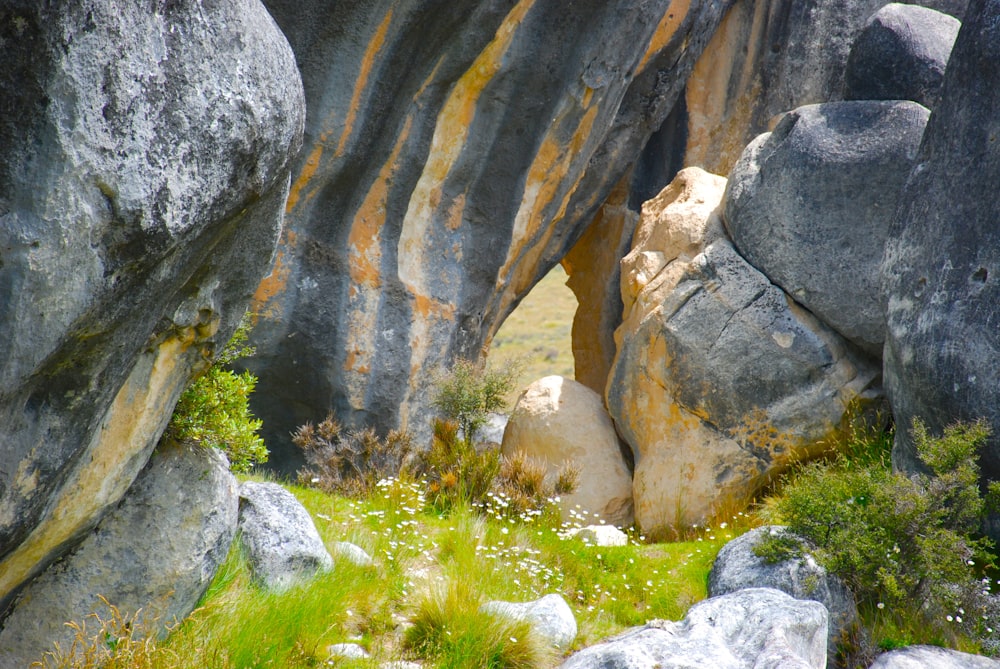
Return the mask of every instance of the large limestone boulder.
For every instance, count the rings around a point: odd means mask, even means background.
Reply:
[[[333,567],[334,561],[317,530],[311,516],[293,494],[277,483],[246,481],[239,487],[239,527],[241,540],[246,550],[248,562],[254,579],[265,588],[281,592]]]
[[[766,536],[783,533],[786,529],[776,526],[767,526],[754,529],[727,543],[720,551],[709,574],[708,593],[711,598],[747,588],[774,588],[798,599],[808,599],[823,604],[828,612],[827,659],[837,658],[840,643],[854,641],[859,633],[860,625],[855,598],[839,578],[829,573],[808,554],[771,563],[756,555],[755,548]],[[834,661],[828,666],[840,666]]]
[[[222,453],[197,445],[161,445],[120,503],[74,551],[49,568],[23,590],[0,631],[0,667],[27,667],[58,643],[64,651],[69,651],[73,641],[73,630],[66,626],[67,621],[81,623],[94,612],[106,620],[111,614],[98,596],[102,596],[129,618],[141,610],[139,620],[152,633],[165,632],[166,628],[187,616],[197,604],[227,554],[236,532],[238,509],[237,484]]]
[[[633,522],[632,485],[631,474],[620,449],[617,434],[600,395],[578,382],[558,376],[549,376],[530,384],[522,393],[508,422],[501,449],[506,456],[519,450],[545,463],[550,475],[554,476],[562,466],[578,466],[580,473],[576,491],[561,497],[560,505],[565,519],[577,507],[591,514],[595,514],[608,523],[620,527],[630,526]]]
[[[936,103],[947,62],[961,23],[955,17],[927,8],[909,4],[889,3],[873,14],[854,43],[847,63],[845,98],[851,100],[913,100],[931,109]]]
[[[825,669],[827,612],[818,602],[797,600],[775,589],[753,588],[706,600],[693,606],[681,622],[654,621],[572,655],[560,668],[567,669],[691,669],[702,667],[717,669]]]
[[[707,521],[723,513],[735,511],[790,462],[813,454],[819,440],[833,436],[856,403],[871,396],[880,370],[865,359],[856,357],[841,338],[792,301],[737,253],[725,235],[718,213],[726,180],[688,167],[656,199],[646,202],[631,253],[622,261],[622,295],[626,308],[623,325],[615,335],[620,347],[607,388],[607,405],[620,434],[634,450],[635,466],[633,490],[636,520],[647,534]]]
[[[786,111],[805,105],[844,100],[845,74],[850,51],[871,15],[887,3],[883,0],[736,0],[700,58],[688,80],[682,108],[673,111],[661,132],[680,138],[683,165],[697,165],[717,174],[728,174],[747,144],[759,134],[772,129],[777,118]],[[922,0],[908,4],[925,6],[961,18],[968,0]]]
[[[888,335],[885,350],[885,384],[897,426],[892,463],[907,472],[920,469],[908,429],[916,417],[923,420],[932,434],[939,434],[953,421],[986,418],[993,430],[981,459],[983,477],[989,480],[1000,479],[1000,331],[1000,238],[1000,199],[994,196],[1000,175],[1000,118],[995,114],[1000,104],[1000,3],[972,2],[954,46],[940,100],[928,124],[917,161],[901,199],[901,205],[887,245],[882,274],[887,303]],[[994,519],[993,536],[1000,536],[1000,525]]]
[[[500,1],[448,3],[426,0],[364,0],[347,4],[316,0],[265,0],[298,55],[309,107],[305,148],[296,164],[284,235],[272,275],[260,285],[255,308],[264,316],[253,337],[259,355],[247,363],[261,378],[252,405],[264,422],[274,468],[293,473],[302,462],[288,435],[305,421],[321,419],[331,407],[346,426],[370,424],[382,431],[398,427],[429,439],[434,374],[457,358],[477,358],[509,312],[577,238],[681,93],[687,74],[731,1],[694,2],[613,0],[580,4]]]
[[[879,290],[879,268],[886,238],[900,192],[912,166],[930,112],[914,102],[858,101],[810,105],[787,113],[772,133],[761,135],[749,145],[730,174],[724,213],[725,226],[741,255],[819,319],[875,357],[881,356],[885,330]]]
[[[232,334],[270,261],[281,223],[289,176],[288,163],[300,144],[305,111],[301,84],[288,43],[258,0],[222,0],[210,3],[161,3],[157,12],[143,4],[93,0],[75,3],[6,3],[0,25],[5,65],[0,70],[0,380],[0,613],[16,589],[87,534],[123,495],[147,461],[186,382]]]

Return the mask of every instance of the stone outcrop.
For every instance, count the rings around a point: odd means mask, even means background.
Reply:
[[[246,364],[261,377],[252,407],[264,419],[274,467],[293,472],[302,462],[287,437],[299,424],[324,416],[331,407],[348,426],[401,427],[429,437],[433,373],[458,357],[476,358],[512,307],[573,243],[680,95],[687,75],[731,0],[687,3],[665,0],[637,3],[628,0],[570,5],[534,1],[457,3],[369,0],[349,4],[293,0],[266,0],[299,58],[309,108],[306,145],[297,164],[288,204],[287,227],[272,274],[257,290],[257,357]]]
[[[683,154],[683,166],[697,165],[713,173],[727,174],[748,143],[760,133],[770,130],[778,117],[788,110],[809,104],[843,100],[847,61],[853,44],[871,15],[887,3],[883,0],[738,0],[730,10],[693,70],[685,91],[683,113],[672,114],[673,134],[681,136],[686,145]],[[961,17],[967,0],[925,0],[911,4],[926,6]]]
[[[953,44],[961,24],[958,19],[934,10],[908,4],[890,3],[878,10],[867,22],[852,47],[847,64],[845,98],[851,100],[911,100],[930,108],[934,108]]]
[[[1000,669],[1000,662],[992,659],[934,646],[910,646],[885,653],[877,657],[869,669]]]
[[[826,609],[818,602],[797,600],[777,590],[756,587],[709,599],[694,605],[681,622],[655,621],[578,652],[561,665],[561,669],[688,669],[694,667],[711,667],[721,669],[826,669]]]
[[[755,546],[767,535],[784,532],[784,527],[766,526],[751,530],[726,544],[720,551],[709,574],[708,593],[711,598],[746,588],[775,588],[795,598],[816,601],[824,605],[828,613],[827,660],[838,657],[838,647],[841,643],[854,641],[859,633],[860,621],[854,596],[836,576],[830,574],[808,554],[774,563],[769,563],[754,553]],[[838,666],[834,661],[829,666]]]
[[[334,561],[324,544],[309,513],[289,490],[276,483],[247,481],[239,487],[239,528],[241,541],[246,549],[249,566],[255,580],[268,589],[281,591],[333,567]]]
[[[576,637],[578,631],[575,616],[563,597],[557,594],[550,594],[529,602],[488,601],[481,606],[481,610],[490,614],[507,618],[511,620],[528,622],[536,635],[554,647],[560,649],[568,648]]]
[[[952,54],[940,100],[928,124],[916,164],[900,200],[901,205],[887,245],[882,274],[886,298],[888,335],[885,350],[885,385],[897,426],[892,463],[904,471],[920,470],[908,429],[916,417],[922,419],[932,434],[940,434],[946,426],[958,420],[987,419],[993,433],[980,460],[985,479],[1000,480],[1000,364],[1000,329],[1000,240],[1000,201],[994,196],[1000,172],[1000,120],[996,113],[1000,100],[1000,2],[971,2]],[[1000,537],[1000,526],[994,519],[993,534]]]
[[[6,3],[0,12],[5,67],[0,72],[0,471],[0,613],[17,588],[86,535],[121,498],[148,459],[187,380],[232,334],[273,255],[289,181],[288,162],[300,145],[305,112],[301,82],[288,43],[258,0],[161,4],[159,13],[139,4],[91,0],[75,3]]]
[[[555,476],[560,468],[569,465],[579,468],[579,478],[575,492],[561,496],[560,503],[564,519],[568,519],[570,511],[579,508],[613,525],[627,527],[633,523],[631,474],[620,449],[618,437],[600,395],[575,381],[558,376],[549,376],[531,383],[521,394],[507,425],[501,449],[506,456],[520,451],[545,463],[550,476]]]
[[[919,104],[903,101],[852,101],[805,106],[787,113],[772,133],[763,134],[750,144],[730,173],[724,215],[725,226],[741,255],[812,314],[877,359],[881,355],[886,330],[879,291],[879,271],[886,237],[895,212],[898,196],[910,172],[930,112]]]
[[[768,481],[794,460],[811,455],[820,440],[833,436],[856,403],[871,395],[880,370],[864,358],[856,358],[842,339],[791,300],[736,252],[726,237],[718,213],[726,180],[688,167],[656,198],[645,204],[631,253],[622,261],[622,296],[626,310],[623,325],[615,335],[620,347],[607,389],[606,402],[619,432],[635,453],[633,493],[636,519],[647,535],[672,527],[704,523],[720,513],[739,508]]]
[[[76,549],[44,572],[22,591],[13,611],[0,630],[0,667],[27,667],[58,643],[64,651],[69,651],[73,641],[73,630],[66,626],[67,622],[94,624],[86,618],[95,613],[107,620],[112,614],[98,596],[102,596],[128,619],[141,610],[140,621],[151,631],[164,632],[167,627],[187,616],[195,607],[226,556],[236,532],[238,509],[237,483],[220,451],[192,445],[161,445],[118,506]]]

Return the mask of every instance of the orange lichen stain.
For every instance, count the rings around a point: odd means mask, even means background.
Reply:
[[[464,192],[453,200],[445,216],[445,224],[447,228],[452,231],[458,230],[462,224],[466,198]]]
[[[651,59],[661,51],[672,39],[689,13],[691,0],[673,0],[666,9],[652,36],[649,44],[637,68],[637,72],[643,71]]]
[[[550,223],[563,217],[575,189],[568,189],[554,215],[550,219],[544,216],[545,209],[551,204],[567,177],[575,159],[580,158],[591,132],[599,110],[599,106],[591,106],[581,118],[568,142],[563,142],[552,136],[553,129],[543,142],[529,170],[521,205],[516,215],[508,258],[498,275],[498,291],[505,290],[505,299],[510,300],[530,287],[539,259],[556,227]]]
[[[391,152],[356,213],[348,236],[349,268],[352,283],[374,288],[381,286],[381,252],[379,247],[381,231],[386,219],[386,206],[389,189],[393,175],[396,171],[399,155],[410,134],[413,118],[412,114],[407,118]]]
[[[298,176],[290,189],[286,204],[286,213],[290,213],[299,202],[301,191],[315,174],[319,166],[321,157],[323,152],[323,147],[321,143],[315,146],[300,171]]]
[[[285,257],[292,254],[295,247],[297,236],[295,232],[286,228],[283,232],[280,240],[271,272],[258,285],[252,298],[250,311],[255,319],[259,316],[276,316],[277,307],[269,306],[270,301],[276,296],[284,292],[291,272],[291,263]]]
[[[350,137],[359,107],[361,95],[369,80],[375,58],[384,45],[386,36],[392,19],[393,13],[391,8],[384,17],[367,47],[363,56],[360,71],[355,83],[344,124],[344,128],[334,154],[335,158],[342,155],[347,141]]]
[[[100,512],[118,501],[138,474],[133,460],[151,445],[163,428],[163,416],[167,415],[189,376],[190,368],[183,364],[187,357],[186,352],[197,339],[192,328],[185,328],[143,355],[133,368],[101,421],[101,428],[92,438],[78,464],[68,477],[44,515],[26,538],[0,562],[0,598],[7,596],[20,584],[31,577],[38,565],[95,519]]]
[[[422,318],[426,320],[432,317],[441,320],[454,320],[455,305],[435,300],[424,295],[414,294],[414,311]]]
[[[470,67],[454,85],[438,117],[427,162],[410,199],[398,245],[400,279],[414,292],[422,292],[422,247],[430,237],[426,231],[436,218],[435,211],[442,200],[442,186],[465,145],[478,102],[483,91],[500,69],[505,55],[521,22],[536,0],[520,0],[504,19],[493,39],[477,57]]]
[[[744,130],[752,125],[753,108],[761,93],[759,74],[759,52],[743,53],[747,44],[764,45],[763,33],[766,29],[767,11],[758,5],[754,10],[748,37],[745,23],[748,17],[738,4],[728,12],[702,54],[696,62],[686,88],[685,99],[688,110],[688,139],[685,154],[685,166],[696,165],[716,174],[727,174],[745,147]],[[729,98],[731,90],[742,91],[735,100]],[[743,67],[738,73],[734,70],[741,62]]]
[[[367,356],[364,352],[352,350],[347,352],[344,367],[345,371],[352,371],[363,374],[367,374],[370,370],[369,364],[360,362],[359,358],[367,358]]]

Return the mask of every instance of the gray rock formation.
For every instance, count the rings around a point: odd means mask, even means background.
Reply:
[[[349,542],[335,542],[332,548],[332,555],[336,561],[343,560],[358,567],[368,567],[373,566],[374,562],[371,556],[361,547]]]
[[[869,669],[1000,669],[1000,662],[987,658],[957,651],[933,646],[912,646],[885,653],[877,657]]]
[[[566,532],[565,536],[573,538],[586,544],[600,547],[617,546],[626,546],[628,543],[628,535],[614,526],[608,525],[589,525],[584,527],[572,529]]]
[[[237,483],[220,451],[189,445],[160,446],[120,503],[74,551],[46,570],[23,590],[0,633],[0,667],[27,667],[57,643],[68,652],[73,640],[73,631],[65,625],[69,621],[94,623],[85,619],[95,613],[108,620],[111,611],[98,599],[101,595],[127,618],[142,610],[140,621],[156,633],[188,615],[195,607],[228,552],[236,532],[238,512]]]
[[[549,594],[531,602],[488,601],[479,608],[484,612],[517,621],[528,622],[537,636],[558,649],[569,648],[577,634],[577,624],[572,611],[564,599],[559,594]]]
[[[89,0],[72,3],[6,2],[0,10],[4,63],[0,76],[0,613],[19,586],[79,541],[123,495],[147,461],[187,380],[231,336],[274,252],[288,185],[288,161],[299,147],[305,112],[301,83],[287,42],[258,0],[222,0],[211,3],[160,3],[158,12],[143,4]]]
[[[875,357],[880,356],[886,331],[879,291],[879,271],[884,245],[900,193],[912,166],[930,112],[914,102],[858,101],[805,106],[787,113],[772,133],[761,135],[749,145],[729,176],[723,221],[742,256],[819,319]]]
[[[252,407],[264,420],[274,468],[297,471],[302,460],[287,436],[301,423],[321,419],[331,407],[348,427],[404,428],[429,438],[431,385],[436,371],[458,357],[476,358],[513,307],[573,243],[680,94],[689,70],[732,0],[710,0],[681,6],[668,0],[637,3],[629,0],[577,4],[498,1],[447,3],[429,0],[365,0],[348,4],[314,0],[266,0],[299,57],[309,108],[306,146],[297,165],[288,207],[287,228],[272,275],[260,286],[256,308],[263,316],[254,336],[259,355],[246,363],[261,377]]]
[[[909,4],[891,3],[880,9],[869,19],[852,47],[845,76],[845,98],[849,100],[913,100],[931,109],[935,105],[950,53],[961,24],[958,19],[934,10]]]
[[[779,526],[766,526],[754,529],[729,542],[721,549],[709,574],[708,593],[711,598],[746,588],[775,588],[795,598],[816,601],[824,605],[828,613],[828,631],[827,654],[828,659],[837,657],[838,646],[843,641],[854,640],[860,626],[856,604],[853,595],[838,578],[830,574],[809,555],[769,564],[754,553],[754,548],[764,536],[785,531]]]
[[[623,324],[616,334],[619,348],[605,397],[616,427],[635,455],[633,486],[636,520],[646,534],[667,528],[709,522],[717,513],[742,506],[768,481],[795,460],[814,454],[818,442],[834,436],[853,403],[875,396],[879,367],[853,353],[845,341],[790,299],[737,253],[724,234],[717,213],[726,180],[688,167],[655,199],[645,204],[632,251],[622,262],[622,298],[627,307]]]
[[[994,196],[1000,176],[1000,119],[995,112],[1000,106],[1000,2],[972,1],[950,59],[940,101],[928,124],[917,162],[901,199],[901,205],[887,245],[882,275],[887,304],[888,335],[885,350],[885,383],[897,426],[892,463],[906,472],[920,469],[908,430],[914,418],[922,418],[932,434],[940,434],[952,421],[985,418],[994,431],[981,458],[984,479],[1000,480],[1000,328],[1000,238],[1000,200]],[[994,524],[992,534],[1000,537],[1000,524]]]
[[[698,668],[729,669],[824,669],[826,665],[826,634],[827,616],[825,608],[817,602],[797,600],[774,589],[744,589],[725,596],[712,598],[696,604],[681,622],[657,621],[628,631],[616,637],[576,653],[561,665],[561,669],[694,669]]]
[[[284,590],[333,566],[333,559],[327,550],[308,512],[294,496],[279,484],[247,481],[240,486],[239,523],[240,537],[246,549],[250,568],[255,580],[268,589],[279,591]]]

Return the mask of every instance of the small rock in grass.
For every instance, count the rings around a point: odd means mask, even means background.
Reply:
[[[988,658],[939,647],[918,645],[899,649],[880,655],[871,666],[871,669],[1000,669],[1000,662]]]
[[[536,633],[555,647],[560,649],[568,647],[576,637],[577,625],[572,610],[559,594],[549,594],[535,601],[522,603],[499,601],[486,602],[479,609],[484,612],[505,617],[512,620],[529,622]]]
[[[368,653],[363,647],[358,644],[352,643],[340,643],[332,644],[326,648],[329,659],[366,659],[370,657]]]
[[[628,536],[616,527],[608,525],[590,525],[585,527],[570,530],[567,535],[592,545],[603,547],[616,546],[624,546],[628,545]]]
[[[361,567],[366,567],[373,566],[374,562],[371,556],[363,549],[355,544],[348,542],[336,542],[333,546],[333,556],[338,559],[342,558],[354,565]]]

